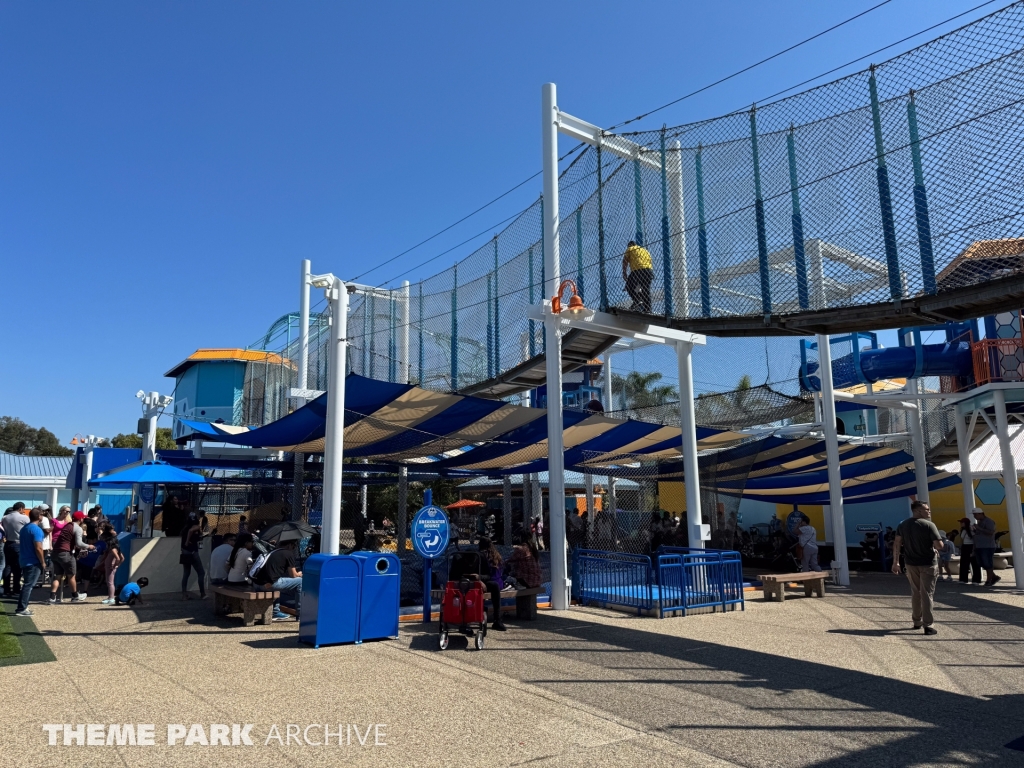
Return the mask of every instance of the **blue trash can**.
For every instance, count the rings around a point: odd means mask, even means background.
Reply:
[[[354,552],[351,556],[360,561],[361,581],[361,595],[359,613],[358,641],[398,637],[400,596],[401,586],[401,562],[397,555],[392,553]]]
[[[360,595],[360,571],[362,562],[350,556],[314,554],[305,561],[302,579],[302,598],[300,616],[299,641],[318,647],[322,645],[357,642],[358,634]]]

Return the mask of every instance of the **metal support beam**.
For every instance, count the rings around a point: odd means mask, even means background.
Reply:
[[[398,466],[398,495],[395,521],[396,531],[396,550],[399,556],[405,553],[406,547],[408,516],[408,471],[406,466]]]
[[[929,502],[928,473],[921,407],[917,407],[907,412],[907,418],[912,439],[916,486],[916,494],[918,501]],[[918,379],[907,379],[907,392],[912,397],[918,393]]]
[[[970,516],[975,505],[973,474],[970,455],[971,450],[970,441],[971,430],[968,429],[967,415],[959,413],[954,407],[953,414],[955,421],[955,426],[963,496],[965,516]]]
[[[1024,583],[1024,524],[1017,473],[1010,444],[1005,394],[1004,389],[995,389],[992,394],[1000,452],[1009,531],[1007,535],[1010,539],[1010,548],[1013,555],[1013,566],[1016,585],[1020,589]]]
[[[825,437],[831,520],[836,562],[839,568],[839,583],[843,586],[849,586],[849,570],[838,440],[830,342],[828,334],[819,334],[817,338],[819,355],[819,374],[821,383],[822,425]]]
[[[686,503],[687,527],[689,538],[689,546],[693,548],[704,548],[704,542],[701,533],[703,521],[700,498],[700,484],[694,401],[692,358],[693,342],[680,341],[676,343],[679,384],[679,412],[681,429]]]
[[[326,288],[325,293],[331,307],[331,330],[329,351],[328,399],[326,416],[323,485],[321,553],[338,555],[341,521],[343,466],[345,382],[347,347],[347,322],[349,303],[349,293],[346,285],[332,274],[312,278],[312,285]]]
[[[549,515],[551,551],[552,608],[565,611],[569,606],[569,584],[567,566],[562,407],[561,335],[557,318],[549,314],[545,321],[547,411],[548,433]],[[555,84],[549,83],[542,86],[542,132],[543,192],[544,296],[554,296],[560,281],[559,235],[558,152],[557,144],[559,121]]]

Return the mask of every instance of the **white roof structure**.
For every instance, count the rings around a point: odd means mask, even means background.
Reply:
[[[971,452],[971,467],[974,478],[1002,476],[1002,464],[998,439],[995,435],[991,434]],[[1024,472],[1024,424],[1015,424],[1011,422],[1009,429],[1011,453],[1019,478]],[[941,466],[942,470],[952,473],[959,473],[961,468],[960,460],[955,460]]]
[[[63,488],[74,458],[73,456],[60,457],[24,456],[0,451],[0,488],[37,488],[54,487]]]

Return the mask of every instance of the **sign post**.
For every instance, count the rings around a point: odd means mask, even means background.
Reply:
[[[430,623],[432,619],[432,564],[435,557],[443,556],[447,549],[450,538],[450,527],[448,518],[444,510],[432,504],[432,493],[429,488],[425,493],[425,506],[416,513],[411,525],[410,536],[413,548],[424,560],[423,567],[423,623]]]

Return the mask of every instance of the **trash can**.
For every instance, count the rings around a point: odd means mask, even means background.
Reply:
[[[358,641],[398,637],[400,596],[401,586],[401,562],[397,555],[392,553],[354,552],[351,556],[360,561],[361,580],[358,637]]]
[[[307,559],[304,565],[302,580],[302,598],[300,616],[299,641],[318,647],[322,645],[356,642],[358,638],[360,591],[360,570],[362,563],[354,557],[322,554],[314,554]]]

